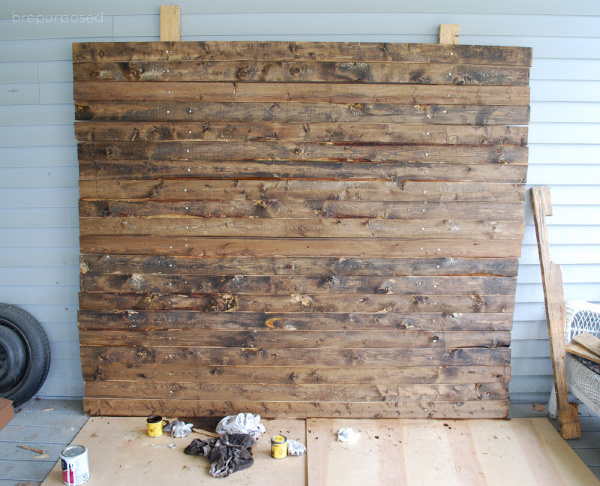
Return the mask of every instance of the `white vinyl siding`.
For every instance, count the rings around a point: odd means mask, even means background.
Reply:
[[[439,23],[460,23],[460,43],[467,44],[532,46],[530,148],[528,186],[550,185],[555,215],[547,219],[552,259],[563,267],[566,298],[600,301],[600,1],[508,0],[499,3],[470,0],[415,2],[388,0],[373,2],[349,0],[286,2],[272,0],[227,2],[186,0],[177,2],[182,10],[182,40],[260,40],[386,42],[436,42]],[[0,7],[0,301],[21,305],[41,321],[51,340],[53,357],[51,371],[40,395],[46,397],[81,397],[83,393],[76,321],[78,290],[78,168],[73,126],[71,43],[89,41],[158,41],[160,2],[152,0],[101,0],[90,5],[79,0],[5,0]],[[515,401],[546,401],[552,382],[541,280],[531,210],[527,205],[526,228],[518,280],[513,333],[511,399]],[[101,22],[29,22],[21,16],[26,15],[101,15]]]

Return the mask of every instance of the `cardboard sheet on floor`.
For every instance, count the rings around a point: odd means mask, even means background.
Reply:
[[[146,417],[137,418],[125,417],[92,417],[71,443],[87,446],[89,453],[90,479],[86,485],[127,484],[143,484],[147,486],[171,484],[185,485],[189,484],[198,485],[211,484],[262,485],[274,478],[286,478],[286,486],[306,485],[306,456],[290,457],[279,461],[270,457],[270,438],[275,435],[282,434],[289,438],[305,442],[305,420],[262,420],[267,430],[260,438],[253,450],[255,462],[251,468],[233,474],[226,478],[213,478],[209,473],[210,462],[206,457],[188,456],[183,453],[184,448],[195,438],[207,438],[194,433],[185,438],[172,438],[166,433],[160,438],[149,438],[146,433]],[[60,464],[59,462],[42,484],[46,486],[63,485]],[[163,447],[174,443],[176,448]]]
[[[307,419],[308,485],[364,484],[425,485],[463,486],[472,485],[504,486],[508,484],[533,485],[595,485],[600,483],[577,455],[559,435],[546,418],[505,420],[381,420]],[[351,427],[361,435],[355,443],[337,442],[335,432],[343,427]]]

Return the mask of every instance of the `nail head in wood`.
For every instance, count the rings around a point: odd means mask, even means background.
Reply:
[[[160,10],[160,40],[172,42],[181,40],[180,19],[180,6],[174,5],[161,5]]]

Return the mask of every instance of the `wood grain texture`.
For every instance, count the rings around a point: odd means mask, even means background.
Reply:
[[[550,258],[548,237],[545,218],[552,215],[552,206],[550,198],[550,191],[548,187],[537,187],[531,189],[531,201],[536,231],[544,292],[544,297],[546,308],[547,322],[556,394],[561,436],[566,439],[578,438],[581,434],[577,404],[568,403],[568,393],[564,360],[566,351],[565,346],[564,330],[566,323],[566,311],[561,268],[552,262]]]
[[[250,410],[264,417],[294,417],[298,416],[313,417],[378,418],[455,418],[459,419],[474,418],[505,418],[508,408],[508,400],[480,400],[460,402],[447,401],[409,402],[405,403],[393,402],[309,402],[295,401],[291,410],[288,402],[270,402],[266,401],[252,402],[241,399],[221,401],[150,399],[83,398],[84,412],[90,415],[130,416],[149,415],[161,410],[166,410],[174,415],[188,417],[220,417],[238,413],[239,410]]]
[[[333,60],[375,62],[389,61],[431,63],[467,63],[527,66],[531,65],[531,49],[520,47],[463,46],[440,46],[429,44],[362,43],[293,42],[177,42],[113,43],[109,42],[97,43],[73,43],[73,59],[75,63],[94,61],[155,61],[174,60],[208,61],[219,60],[225,61],[236,60],[308,60],[329,61]]]
[[[527,127],[515,127],[491,125],[480,126],[416,124],[404,124],[402,131],[397,131],[392,123],[356,123],[348,122],[335,124],[327,123],[242,122],[238,123],[216,122],[174,122],[160,123],[142,121],[138,122],[83,122],[75,124],[77,141],[102,142],[131,141],[203,141],[207,142],[220,141],[237,142],[286,140],[292,142],[349,142],[380,143],[474,145],[502,144],[507,145],[526,145],[528,133]]]
[[[128,331],[115,330],[107,331],[97,329],[79,332],[81,345],[100,346],[108,346],[112,345],[133,346],[140,342],[151,342],[158,346],[197,346],[264,347],[268,346],[298,348],[337,348],[342,341],[346,349],[379,348],[450,348],[473,347],[489,348],[507,346],[510,341],[510,332],[494,331],[419,331],[405,330],[331,331],[323,328],[317,331],[258,330],[246,331],[200,331],[196,329],[187,331],[181,330],[169,330],[163,331],[139,329]]]
[[[529,106],[427,104],[417,103],[406,104],[372,103],[353,100],[349,103],[328,103],[238,102],[166,101],[162,100],[154,102],[143,101],[133,102],[87,101],[77,102],[75,106],[75,118],[79,121],[147,121],[172,122],[176,121],[195,122],[217,121],[224,122],[243,122],[266,121],[292,123],[335,123],[360,121],[371,123],[410,123],[470,125],[527,125],[529,118]]]
[[[381,238],[286,238],[281,240],[266,238],[241,238],[148,236],[141,238],[133,236],[114,236],[84,235],[80,237],[81,253],[87,254],[136,255],[156,255],[221,258],[226,257],[276,257],[280,258],[315,257],[339,258],[340,254],[347,258],[377,257],[416,258],[519,258],[521,251],[521,239],[503,240],[440,239],[404,240]]]
[[[395,386],[399,383],[408,384],[459,384],[482,383],[508,383],[510,379],[510,365],[475,366],[433,366],[371,367],[349,367],[331,368],[303,366],[288,367],[284,366],[201,366],[185,367],[176,365],[163,367],[150,364],[126,364],[115,362],[105,362],[97,363],[86,361],[83,365],[83,373],[85,381],[136,381],[156,383],[229,384],[233,385],[247,382],[267,384],[332,385],[341,383]]]
[[[120,161],[139,160],[167,162],[172,161],[246,161],[259,160],[282,161],[328,161],[373,163],[384,162],[419,162],[432,164],[436,163],[483,164],[522,164],[527,162],[528,147],[497,145],[487,146],[425,145],[377,146],[305,143],[232,143],[210,142],[203,143],[183,142],[162,143],[152,142],[82,142],[78,144],[78,159],[83,162],[91,161],[100,162],[107,160]]]
[[[388,203],[396,203],[409,201],[425,204],[435,202],[501,202],[512,203],[525,201],[525,185],[490,182],[420,181],[326,181],[289,180],[285,181],[247,180],[173,180],[169,179],[149,180],[98,180],[80,180],[79,188],[81,200],[96,199],[113,199],[118,200],[137,199],[160,200],[242,200],[253,201],[263,199],[274,199],[282,201],[306,200],[349,201],[384,201]],[[475,210],[480,204],[470,204]]]
[[[600,341],[597,337],[593,335],[588,332],[584,332],[586,333],[579,334],[573,337],[573,342],[581,346],[597,357],[600,360]]]
[[[310,238],[359,238],[438,239],[498,239],[502,240],[521,239],[524,231],[524,223],[513,221],[486,221],[442,220],[415,220],[344,218],[277,219],[273,218],[203,218],[182,216],[180,217],[80,218],[80,236],[125,235],[148,236],[168,234],[174,237],[260,237],[268,233],[273,238],[297,237]]]
[[[167,100],[171,102],[196,102],[200,99],[206,102],[261,102],[280,103],[289,102],[312,103],[356,103],[358,99],[363,103],[438,105],[467,105],[475,103],[481,106],[528,106],[530,98],[530,86],[506,86],[408,85],[380,84],[376,86],[365,84],[271,83],[243,83],[196,81],[178,82],[109,83],[98,81],[74,81],[74,98],[77,102],[94,101],[119,101],[123,102],[140,101],[161,102]]]
[[[325,275],[308,277],[294,276],[266,276],[224,275],[198,276],[193,274],[161,275],[139,273],[112,275],[86,273],[81,276],[81,290],[85,292],[96,292],[108,288],[118,292],[160,292],[179,293],[188,290],[193,293],[223,293],[260,294],[295,293],[336,294],[340,293],[420,295],[424,294],[437,295],[449,294],[454,295],[469,295],[479,292],[492,295],[511,294],[515,292],[516,278],[470,276],[434,277],[374,277]]]
[[[518,263],[524,227],[531,52],[530,48],[358,43],[216,42],[74,43],[74,93],[80,179],[80,309],[78,315],[87,412],[94,414],[122,415],[158,413],[186,416],[221,415],[251,410],[264,416],[315,417],[506,417],[510,374],[510,344]]]
[[[132,81],[136,82],[155,81],[174,81],[183,82],[203,80],[215,82],[280,82],[343,83],[434,84],[524,86],[529,83],[529,67],[497,66],[470,64],[399,63],[389,62],[365,63],[349,62],[311,61],[170,61],[147,61],[75,63],[73,67],[75,81]]]
[[[196,200],[190,197],[180,200],[159,201],[106,199],[102,200],[81,200],[79,207],[80,218],[87,218],[174,217],[187,218],[213,218],[290,219],[309,220],[358,218],[363,219],[404,220],[413,220],[417,221],[440,219],[457,222],[462,221],[513,221],[515,213],[523,209],[523,203],[494,203],[480,202],[476,205],[469,202],[451,202],[437,203],[433,202],[363,201],[345,201],[282,199],[259,198],[248,200],[229,200],[217,201],[212,194],[210,199]]]
[[[273,256],[261,257],[240,256],[227,258],[162,256],[156,255],[147,256],[139,255],[99,255],[89,254],[80,256],[80,271],[82,279],[87,274],[124,274],[205,275],[209,276],[220,275],[280,275],[307,276],[322,275],[395,277],[396,276],[456,276],[476,274],[480,275],[516,277],[518,269],[517,259],[500,258],[470,259],[452,257],[446,258],[394,258],[390,255],[380,258],[333,257],[289,258],[283,260]]]
[[[510,331],[512,327],[512,315],[508,313],[457,313],[448,314],[439,312],[431,313],[387,313],[383,314],[361,313],[241,313],[216,312],[200,315],[195,311],[183,310],[168,312],[142,310],[134,312],[125,311],[87,310],[80,310],[78,316],[79,327],[83,330],[119,330],[123,331],[139,329],[148,330],[212,330],[235,331],[277,330],[298,331],[408,330],[419,331]]]
[[[379,348],[359,349],[327,348],[325,352],[318,348],[244,348],[238,347],[216,348],[169,346],[151,347],[139,345],[137,346],[81,346],[82,359],[99,364],[104,363],[119,362],[127,365],[146,364],[181,366],[303,366],[308,364],[315,367],[336,368],[347,366],[358,367],[394,367],[403,362],[409,362],[411,366],[479,366],[510,365],[510,349],[506,347],[494,348],[459,348],[455,349],[435,348],[409,348],[401,349]]]

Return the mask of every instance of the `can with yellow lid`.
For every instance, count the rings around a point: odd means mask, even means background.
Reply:
[[[281,459],[287,457],[287,438],[281,435],[277,435],[271,438],[271,456],[276,459]]]

